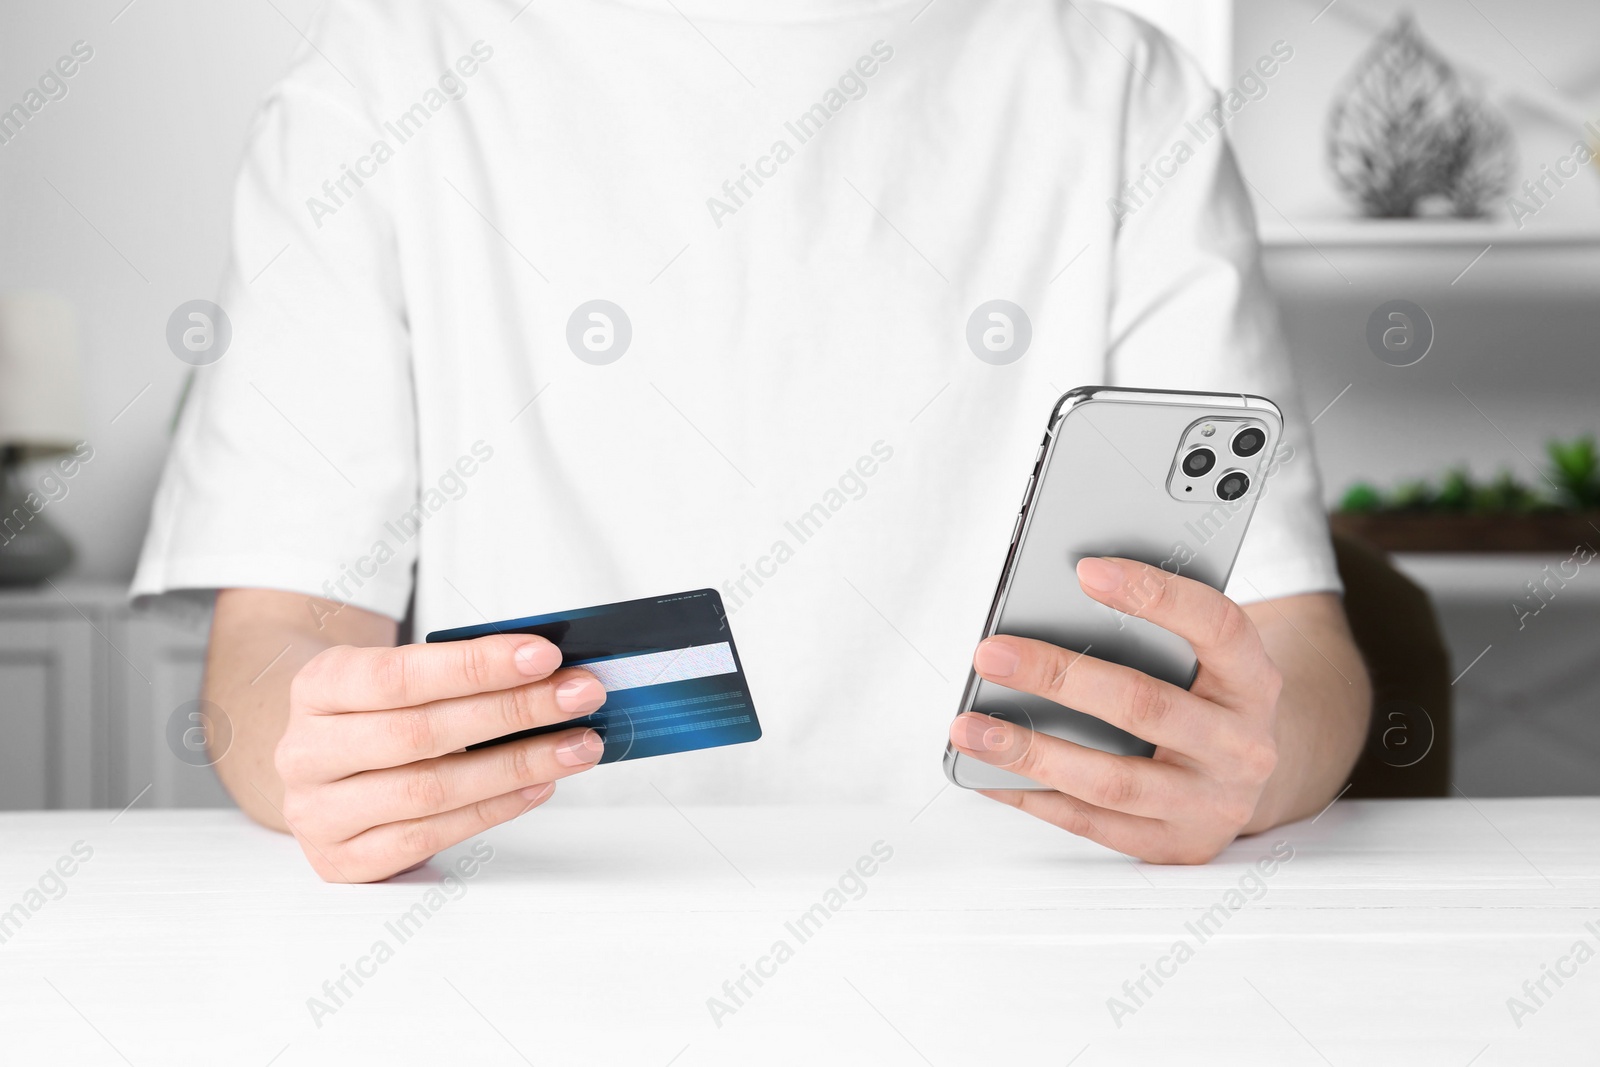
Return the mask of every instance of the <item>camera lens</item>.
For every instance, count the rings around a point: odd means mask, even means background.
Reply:
[[[1216,456],[1211,449],[1204,447],[1199,447],[1190,451],[1184,458],[1182,464],[1183,471],[1187,476],[1197,478],[1203,476],[1212,470],[1216,461]]]
[[[1251,485],[1248,476],[1240,471],[1230,471],[1223,475],[1217,484],[1217,496],[1224,501],[1234,501],[1245,495]]]
[[[1234,453],[1238,456],[1247,458],[1256,455],[1264,446],[1266,438],[1264,431],[1255,427],[1249,427],[1240,431],[1233,439],[1232,446]]]

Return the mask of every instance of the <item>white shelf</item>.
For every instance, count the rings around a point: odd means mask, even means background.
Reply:
[[[1600,249],[1600,228],[1565,230],[1549,228],[1519,230],[1509,222],[1441,219],[1382,220],[1351,218],[1295,220],[1292,225],[1266,211],[1259,225],[1261,241],[1266,248],[1321,247],[1385,248],[1390,247],[1470,247],[1499,246]]]
[[[1546,566],[1554,570],[1573,556],[1573,549],[1536,554],[1512,553],[1479,554],[1467,553],[1397,553],[1392,557],[1396,567],[1437,599],[1505,601],[1507,618],[1511,614],[1509,606],[1525,593],[1525,582],[1544,580]],[[1560,595],[1565,600],[1588,603],[1600,602],[1600,582],[1592,581],[1591,569],[1600,565],[1600,560],[1582,565],[1577,576],[1567,578]],[[1570,573],[1575,565],[1569,565],[1566,570]]]

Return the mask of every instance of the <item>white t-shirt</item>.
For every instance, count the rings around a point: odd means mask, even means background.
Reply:
[[[571,797],[684,801],[928,799],[941,785],[940,756],[1047,414],[1066,388],[1099,384],[1260,393],[1284,406],[1294,461],[1282,464],[1248,531],[1232,592],[1240,600],[1338,589],[1307,428],[1261,275],[1252,212],[1228,147],[1191,129],[1218,103],[1194,65],[1155,30],[1114,8],[1055,0],[781,0],[765,3],[350,0],[329,4],[258,118],[237,188],[233,261],[219,302],[232,321],[231,347],[199,374],[160,486],[133,596],[257,586],[315,594],[399,618],[414,591],[416,632],[711,586],[722,590],[766,734],[757,744],[605,767],[563,789]],[[1012,320],[1012,363],[968,342],[969,318],[992,299],[1023,308]],[[1143,169],[1183,138],[1192,153],[1165,177]]]

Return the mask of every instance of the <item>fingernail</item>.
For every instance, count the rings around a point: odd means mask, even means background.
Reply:
[[[1020,664],[1020,655],[1015,649],[1007,644],[990,640],[980,644],[975,655],[974,663],[979,672],[989,677],[1008,677],[1014,674]]]
[[[555,753],[557,761],[565,766],[572,767],[582,766],[596,762],[603,752],[604,745],[598,733],[589,728],[577,737],[557,747]]]
[[[985,717],[970,715],[961,715],[954,720],[951,732],[952,741],[959,747],[972,751],[997,751],[1005,747],[1007,740],[1005,724]]]
[[[539,785],[528,787],[519,791],[520,795],[529,802],[536,803],[545,799],[554,791],[554,783],[544,783]]]
[[[558,685],[555,692],[555,700],[559,709],[571,715],[588,713],[597,709],[605,702],[606,692],[604,688],[596,679],[586,677],[570,679]]]
[[[533,641],[518,648],[514,654],[514,662],[518,670],[526,676],[544,676],[554,670],[560,663],[560,652],[551,644],[544,641]]]
[[[1100,592],[1109,593],[1120,589],[1123,583],[1123,573],[1119,565],[1107,559],[1096,557],[1084,557],[1077,564],[1076,572],[1082,584],[1087,587]]]

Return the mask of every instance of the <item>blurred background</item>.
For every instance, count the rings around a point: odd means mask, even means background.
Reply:
[[[1396,716],[1384,763],[1397,769],[1428,758],[1452,787],[1473,796],[1600,793],[1600,479],[1592,438],[1600,429],[1600,123],[1600,6],[1589,0],[1129,0],[1193,52],[1223,94],[1227,127],[1256,200],[1267,271],[1279,299],[1338,530],[1382,550],[1431,603],[1449,662],[1442,695],[1379,706],[1380,725]],[[316,0],[215,4],[196,0],[89,0],[74,4],[6,4],[0,21],[0,271],[0,435],[10,484],[0,527],[0,808],[228,803],[194,740],[205,627],[134,616],[123,603],[188,366],[168,346],[169,319],[182,304],[213,296],[228,252],[229,196],[253,110],[301,42]]]

